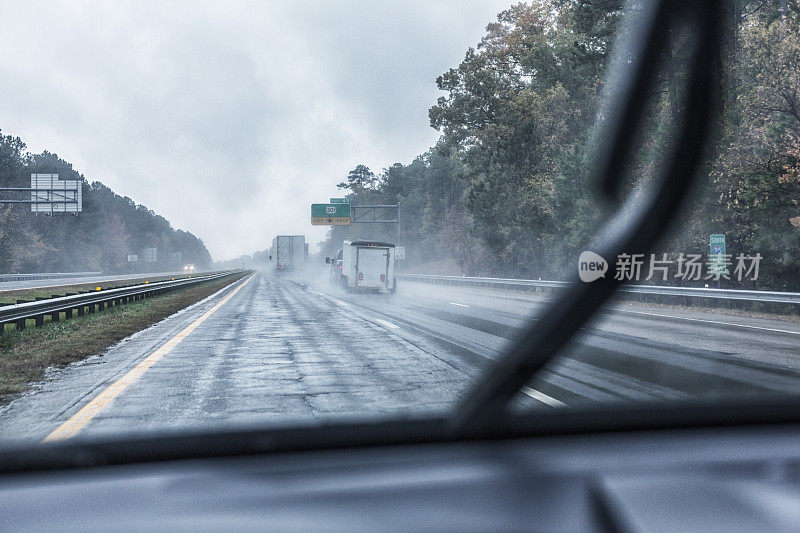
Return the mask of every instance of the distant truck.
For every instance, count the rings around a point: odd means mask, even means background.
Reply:
[[[340,274],[339,279],[341,286],[350,290],[375,290],[383,292],[394,292],[396,288],[395,269],[395,244],[386,242],[359,240],[355,241],[344,241],[342,249]],[[337,259],[326,258],[326,262],[334,264],[334,268],[338,268]]]
[[[272,242],[270,261],[274,261],[277,273],[281,273],[302,270],[305,266],[308,254],[308,246],[303,235],[285,235],[275,237]]]

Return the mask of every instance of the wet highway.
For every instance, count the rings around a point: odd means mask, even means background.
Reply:
[[[104,434],[315,420],[339,416],[402,414],[449,409],[541,308],[545,296],[479,288],[448,287],[402,282],[396,294],[350,294],[331,287],[325,280],[297,281],[259,272],[112,347],[104,353],[49,374],[49,379],[0,409],[0,434],[5,439],[77,438]],[[520,400],[525,406],[542,409],[563,408],[597,402],[622,402],[685,399],[702,396],[796,393],[800,388],[800,324],[790,321],[624,304],[605,311],[564,354],[526,388]]]

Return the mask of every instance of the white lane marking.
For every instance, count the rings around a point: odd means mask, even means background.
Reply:
[[[452,302],[448,302],[452,305],[463,307],[470,307],[470,306],[465,304],[454,302],[450,301]]]
[[[674,319],[687,321],[729,326],[765,331],[784,333],[796,335],[800,335],[800,331],[785,330],[781,329],[756,326],[735,323],[709,320],[660,314],[637,311],[619,309],[614,311],[633,314],[638,314],[657,317]]]
[[[552,407],[566,407],[567,404],[556,399],[539,391],[527,386],[523,386],[520,390],[525,394]]]
[[[337,299],[333,300],[340,306],[345,307],[350,307],[350,304],[346,302]]]
[[[399,328],[399,326],[385,320],[379,319],[374,319],[378,322],[390,328],[395,329]]]

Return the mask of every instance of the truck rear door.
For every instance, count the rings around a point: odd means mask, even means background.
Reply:
[[[388,248],[382,247],[359,247],[357,254],[357,274],[355,282],[355,287],[368,288],[388,288],[388,275],[389,255]]]

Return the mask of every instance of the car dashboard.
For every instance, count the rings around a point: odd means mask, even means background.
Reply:
[[[348,448],[217,458],[200,458],[62,470],[7,474],[0,478],[0,522],[2,529],[79,531],[92,530],[451,530],[616,531],[797,531],[800,519],[800,425],[784,425],[656,430]]]

